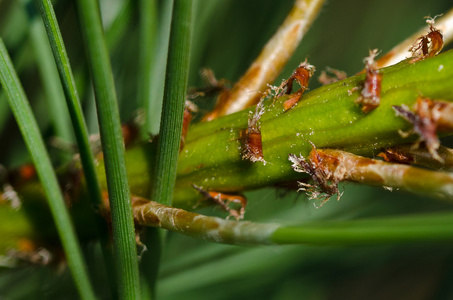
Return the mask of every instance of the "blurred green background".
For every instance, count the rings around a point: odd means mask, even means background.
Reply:
[[[453,245],[439,244],[393,245],[369,247],[339,247],[299,246],[243,247],[212,244],[169,233],[156,290],[160,299],[443,299],[453,299]],[[373,48],[379,48],[384,53],[423,26],[425,16],[434,16],[452,8],[451,0],[413,1],[407,0],[389,1],[330,0],[326,4],[278,80],[289,76],[295,67],[306,58],[317,68],[315,78],[328,66],[354,74],[363,68],[362,58]],[[235,82],[244,72],[282,22],[294,1],[232,0],[196,0],[193,33],[189,86],[204,86],[198,72],[204,67],[211,68],[217,77]],[[339,202],[332,200],[317,210],[303,195],[271,188],[246,193],[249,203],[246,214],[247,220],[293,224],[322,219],[337,220],[377,216],[402,215],[451,210],[452,205],[421,197],[377,188],[346,184],[344,194]],[[45,84],[49,79],[36,63],[42,57],[33,39],[39,27],[39,18],[33,1],[3,0],[0,4],[0,33],[15,64],[55,163],[59,164],[67,158],[66,154],[55,146],[54,137],[61,134],[61,128],[55,128]],[[115,78],[122,121],[135,117],[141,105],[137,99],[139,91],[138,81],[140,34],[138,28],[140,13],[139,3],[103,0],[101,5]],[[76,299],[77,295],[68,271],[57,266],[42,267],[28,265],[17,268],[0,268],[0,299]],[[55,8],[72,65],[74,69],[90,132],[98,133],[92,90],[75,9],[73,1],[55,1]],[[168,1],[158,1],[154,41],[152,91],[153,111],[150,131],[156,134],[160,114],[159,110],[165,66],[165,33],[168,26]],[[10,169],[29,161],[26,149],[4,98],[0,97],[0,163]],[[97,243],[85,242],[84,248],[97,290],[108,299],[107,282]],[[212,107],[214,99],[201,99],[196,102],[203,112]],[[217,210],[208,207],[201,212],[208,214],[218,214]],[[321,85],[315,80],[311,80],[310,90]],[[74,142],[70,132],[63,138],[68,142]]]

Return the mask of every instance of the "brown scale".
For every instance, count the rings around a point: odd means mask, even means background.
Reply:
[[[385,149],[380,153],[376,156],[383,158],[386,162],[388,162],[398,163],[410,165],[414,163],[415,159],[407,153],[404,153],[397,148],[396,147],[394,148],[389,148]]]
[[[265,163],[262,146],[262,138],[259,121],[261,116],[265,111],[261,100],[256,108],[255,112],[248,120],[248,128],[241,131],[240,136],[241,141],[242,139],[242,159],[248,160],[252,162],[257,162],[259,161]]]
[[[338,167],[338,160],[334,157],[327,155],[322,152],[317,150],[313,143],[309,142],[312,144],[312,150],[310,153],[308,160],[303,157],[298,157],[293,154],[289,154],[289,160],[293,163],[292,167],[296,172],[308,174],[313,181],[313,184],[309,184],[304,182],[299,182],[299,190],[305,191],[308,195],[310,199],[321,200],[320,204],[316,207],[320,207],[327,202],[330,197],[337,194],[337,199],[338,201],[343,193],[339,193],[338,184],[343,178],[343,172],[332,172],[328,166],[333,166]]]
[[[314,66],[310,65],[306,60],[300,64],[288,79],[283,82],[280,87],[282,91],[277,97],[281,96],[285,94],[287,95],[291,94],[292,89],[294,81],[297,81],[300,86],[301,86],[299,90],[292,94],[290,98],[284,102],[283,106],[285,111],[286,111],[293,107],[300,99],[303,93],[307,90],[310,78],[311,78],[315,70]]]
[[[192,120],[192,117],[193,113],[198,112],[198,108],[197,107],[193,102],[186,100],[185,109],[183,119],[182,132],[180,146],[180,151],[184,148],[185,142],[190,124]]]
[[[436,56],[443,48],[443,36],[440,30],[433,27],[434,19],[429,18],[427,22],[430,26],[429,32],[426,35],[419,37],[409,50],[412,54],[413,59],[409,62],[412,63],[417,62],[417,61]]]
[[[374,50],[370,50],[369,56],[364,59],[366,72],[366,76],[360,96],[356,99],[356,103],[360,104],[361,108],[364,113],[368,113],[375,109],[380,105],[382,76],[377,68],[376,62],[374,60],[378,53],[377,49],[372,49]],[[350,91],[351,93],[354,89]]]
[[[261,132],[258,128],[252,127],[251,128],[245,129],[242,134],[243,145],[242,146],[242,158],[250,161],[255,162],[259,161],[264,162],[264,157],[262,147],[262,139]]]
[[[219,205],[226,211],[229,213],[229,216],[226,218],[233,217],[237,220],[244,219],[245,210],[247,203],[246,198],[241,195],[226,194],[224,193],[212,191],[207,191],[198,186],[194,184],[192,186],[207,199],[212,200]],[[241,206],[238,208],[232,207],[235,205]]]
[[[419,135],[419,139],[414,146],[415,149],[419,146],[420,142],[424,142],[428,150],[435,159],[442,161],[437,152],[440,145],[440,142],[437,136],[437,132],[439,129],[439,123],[443,125],[449,122],[439,122],[440,118],[442,115],[442,110],[447,110],[448,106],[444,103],[438,101],[434,101],[428,98],[418,97],[414,112],[404,105],[400,106],[392,106],[398,116],[399,116],[411,123],[413,127],[411,131],[404,133],[405,132],[400,132],[404,137],[408,136],[412,133]]]

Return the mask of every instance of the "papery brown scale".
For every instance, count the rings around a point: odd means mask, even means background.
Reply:
[[[296,69],[286,83],[287,91],[286,89],[286,94],[290,94],[291,93],[294,80],[298,82],[301,87],[301,89],[305,90],[308,86],[310,77],[312,73],[306,66],[302,64]]]
[[[380,73],[376,63],[374,59],[378,54],[378,49],[374,49],[369,51],[369,56],[364,58],[366,74],[365,80],[361,89],[360,96],[354,101],[361,106],[361,108],[364,113],[368,113],[375,109],[380,105],[382,77]],[[350,93],[358,88],[357,87],[349,91]]]
[[[283,103],[284,110],[286,111],[293,107],[299,101],[301,97],[302,93],[294,93],[290,98]]]
[[[443,36],[441,32],[437,29],[432,26],[433,20],[432,21],[429,33],[417,39],[416,41],[409,50],[412,54],[413,59],[409,63],[413,63],[426,58],[433,57],[435,56],[442,50],[444,42],[443,41]]]
[[[383,158],[386,162],[395,162],[405,164],[410,164],[414,163],[414,158],[406,153],[403,153],[396,148],[389,148],[385,149],[380,153],[376,156]]]
[[[244,131],[243,138],[243,159],[249,160],[253,162],[260,161],[264,161],[264,158],[262,146],[262,138],[260,130],[255,128],[249,128]]]
[[[377,71],[373,69],[367,70],[367,75],[365,83],[361,93],[361,99],[360,103],[362,104],[362,110],[364,113],[368,113],[376,108],[380,105],[381,91],[382,75]]]
[[[180,145],[180,151],[183,149],[188,132],[189,127],[193,117],[192,115],[193,113],[198,112],[198,107],[192,102],[188,100],[186,100],[184,113],[183,118],[182,131]]]
[[[428,52],[428,53],[424,54],[429,57],[433,57],[435,56],[442,50],[443,46],[443,36],[440,32],[440,31],[432,27],[431,27],[430,31],[427,36],[430,42],[430,46]]]
[[[192,114],[187,107],[184,112],[183,120],[182,131],[180,147],[180,151],[184,148],[185,142],[185,141],[192,118]]]
[[[207,191],[200,187],[192,183],[193,188],[197,190],[201,194],[203,195],[205,199],[214,201],[218,205],[224,209],[225,211],[229,213],[229,217],[233,217],[237,220],[243,219],[247,202],[246,198],[240,195],[236,194],[227,194],[219,192],[213,191]],[[240,208],[239,209],[229,206],[232,204],[239,204]]]
[[[282,83],[279,88],[281,90],[277,97],[287,94],[287,95],[291,94],[294,82],[295,80],[300,85],[300,89],[291,95],[291,98],[285,101],[283,105],[285,111],[291,108],[298,102],[305,91],[308,87],[309,81],[313,74],[315,69],[312,65],[308,64],[306,60],[300,64],[292,74],[289,78]]]

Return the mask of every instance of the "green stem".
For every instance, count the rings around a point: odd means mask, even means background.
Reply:
[[[310,141],[318,148],[338,148],[357,154],[370,156],[375,155],[383,148],[398,144],[407,143],[415,140],[415,136],[406,139],[401,137],[398,130],[409,130],[411,125],[395,115],[392,105],[406,105],[411,107],[420,95],[433,99],[453,100],[453,91],[449,85],[453,78],[452,50],[433,58],[411,64],[406,61],[392,67],[380,70],[383,76],[381,105],[371,113],[365,114],[355,102],[359,90],[350,95],[349,90],[362,85],[364,78],[364,74],[352,77],[339,82],[321,87],[304,95],[297,105],[287,112],[282,111],[285,98],[268,100],[265,112],[261,119],[262,148],[266,164],[258,162],[253,164],[243,160],[241,155],[242,143],[241,133],[246,129],[249,113],[255,111],[253,107],[247,110],[223,117],[209,122],[196,124],[190,127],[184,148],[180,155],[178,167],[178,174],[174,202],[175,206],[191,207],[200,197],[192,187],[193,183],[205,189],[228,193],[251,189],[299,179],[304,176],[297,174],[291,169],[287,154],[294,153],[307,157],[312,148]]]
[[[209,217],[164,205],[138,197],[132,197],[134,217],[136,222],[141,225],[146,226],[159,227],[184,234],[192,237],[220,243],[237,244],[271,244],[270,235],[280,226],[276,224],[261,224],[257,223],[229,221],[215,217]]]
[[[279,244],[302,244],[337,245],[363,245],[404,243],[424,242],[451,242],[453,238],[452,221],[452,213],[445,213],[441,214],[436,214],[406,217],[401,217],[344,221],[332,221],[314,222],[298,227],[282,227],[278,229],[273,233],[271,238],[272,242]]]
[[[102,146],[105,159],[105,167],[111,211],[114,250],[116,262],[119,296],[123,299],[140,299],[137,255],[135,243],[135,234],[130,203],[130,194],[125,163],[123,142],[116,95],[111,67],[101,22],[98,2],[91,0],[79,0],[78,5],[82,29],[85,37],[90,67],[94,86]]]
[[[67,261],[77,286],[79,293],[83,299],[95,299],[93,290],[90,284],[88,276],[76,235],[67,210],[57,179],[46,150],[36,122],[26,97],[2,40],[0,38],[0,78],[3,88],[7,94],[9,103],[23,136],[28,149],[36,168],[39,177],[47,197],[48,203],[58,231],[66,256]]]
[[[288,154],[293,153],[307,157],[312,149],[311,141],[319,148],[339,148],[357,154],[368,156],[377,155],[384,148],[415,141],[416,137],[402,138],[397,130],[409,130],[412,125],[396,115],[391,106],[405,104],[411,107],[420,95],[434,99],[453,101],[453,91],[450,85],[453,79],[453,50],[432,58],[412,64],[405,62],[379,71],[383,74],[381,105],[371,113],[364,114],[355,102],[359,92],[349,95],[348,91],[362,83],[365,75],[355,76],[342,81],[321,87],[304,95],[297,105],[287,112],[283,112],[283,103],[286,98],[265,100],[266,110],[261,119],[261,127],[264,158],[268,163],[252,163],[242,160],[242,145],[241,132],[247,128],[247,122],[250,112],[254,113],[255,107],[211,121],[192,125],[189,129],[184,148],[179,155],[177,177],[173,202],[174,207],[190,208],[197,204],[201,195],[193,188],[194,184],[206,190],[228,193],[238,192],[306,178],[306,175],[294,172],[288,159]],[[128,168],[132,194],[148,198],[151,175],[155,167],[152,163],[155,158],[155,143],[130,148],[127,152]]]

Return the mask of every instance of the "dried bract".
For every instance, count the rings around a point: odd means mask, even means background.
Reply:
[[[436,17],[432,18],[427,18],[427,24],[430,25],[429,32],[425,35],[418,38],[415,42],[410,48],[409,50],[412,54],[413,59],[409,62],[411,63],[431,57],[435,56],[442,50],[443,46],[443,36],[440,30],[433,27],[434,23]]]
[[[243,196],[239,195],[234,195],[211,191],[207,191],[198,186],[193,183],[192,187],[199,192],[207,199],[212,200],[219,205],[226,211],[230,214],[227,218],[234,217],[237,221],[244,218],[245,210],[247,204],[247,200]]]
[[[376,156],[383,158],[386,162],[393,162],[405,164],[410,164],[414,163],[414,158],[410,155],[407,153],[398,150],[400,149],[396,147],[391,147],[393,148],[389,148],[385,149],[380,153]]]
[[[374,49],[369,51],[369,56],[364,59],[365,66],[366,72],[366,78],[362,88],[360,96],[356,99],[356,103],[360,104],[363,112],[367,113],[377,108],[380,104],[382,75],[380,74],[374,59],[378,54],[378,49]]]
[[[303,182],[299,182],[300,190],[306,192],[310,200],[315,199],[321,199],[321,204],[317,207],[321,207],[329,198],[335,194],[337,194],[337,200],[339,200],[342,194],[338,189],[338,184],[343,178],[345,172],[341,167],[336,169],[335,172],[330,171],[325,165],[332,163],[326,160],[326,157],[320,156],[314,145],[310,154],[308,162],[303,156],[298,157],[293,154],[289,154],[289,160],[293,163],[292,167],[294,171],[307,174],[313,179],[313,184],[308,184]]]
[[[385,149],[378,155],[388,162],[395,162],[399,163],[423,166],[432,169],[448,171],[453,172],[453,149],[445,147],[441,145],[437,150],[438,155],[442,158],[442,161],[437,160],[433,158],[433,157],[426,147],[427,146],[422,145],[416,149],[413,148],[413,145],[408,144],[404,144]]]
[[[260,126],[259,121],[260,117],[264,114],[265,110],[263,104],[263,102],[266,97],[268,92],[272,92],[269,89],[262,98],[258,104],[254,113],[249,117],[248,122],[248,128],[241,132],[242,148],[242,158],[249,161],[253,162],[257,162],[259,161],[265,163],[262,147],[262,139]]]
[[[243,137],[242,138],[243,142],[242,147],[242,158],[249,161],[253,162],[257,162],[259,161],[265,163],[264,157],[262,149],[262,139],[260,130],[252,127],[247,129],[242,133]]]
[[[297,68],[287,80],[283,81],[279,88],[280,92],[277,96],[281,96],[285,94],[289,95],[291,93],[294,81],[295,81],[300,85],[300,89],[292,94],[292,96],[288,100],[284,102],[283,106],[285,111],[293,107],[300,99],[302,95],[308,87],[309,81],[315,70],[315,66],[311,65],[306,60],[300,64]]]
[[[424,142],[428,150],[435,159],[442,161],[442,158],[438,155],[437,150],[441,144],[436,133],[438,129],[438,121],[441,114],[440,112],[443,106],[442,103],[433,101],[427,98],[419,97],[416,104],[414,112],[404,105],[400,106],[392,106],[396,113],[396,115],[403,118],[413,125],[413,129],[408,132],[399,132],[403,136],[407,136],[413,133],[419,135],[419,139],[414,145],[414,149],[419,146],[420,142]]]

